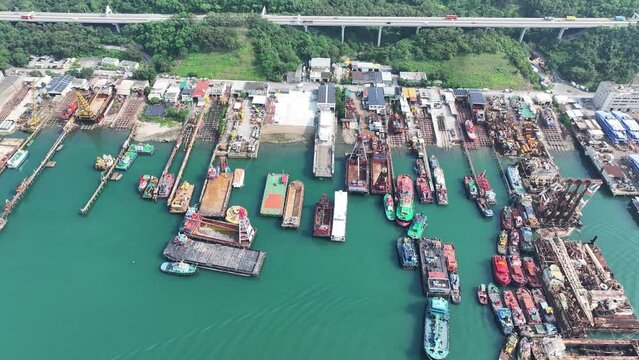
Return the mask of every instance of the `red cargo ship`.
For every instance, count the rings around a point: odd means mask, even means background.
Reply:
[[[517,326],[522,326],[526,325],[526,319],[523,311],[518,303],[513,290],[504,290],[503,294],[504,296],[504,302],[508,308],[510,308],[512,313],[514,325]]]
[[[529,286],[533,288],[541,288],[541,283],[537,267],[532,257],[523,257],[523,264],[524,272],[526,276],[527,280]]]
[[[333,217],[333,209],[328,198],[327,194],[322,194],[320,199],[315,208],[314,225],[313,232],[313,236],[318,237],[330,237],[331,233]]]
[[[422,177],[418,177],[416,180],[416,189],[418,197],[421,203],[433,203],[433,197],[429,182],[426,178]]]
[[[447,269],[450,272],[457,272],[458,270],[458,264],[456,259],[455,248],[453,244],[444,244],[444,255],[446,259]]]
[[[517,290],[516,294],[519,301],[523,306],[526,311],[525,313],[529,325],[536,325],[541,324],[541,317],[533,299],[531,292],[527,289],[522,287]]]
[[[511,278],[505,256],[496,255],[492,257],[492,264],[493,274],[496,281],[502,286],[506,286],[510,284]]]
[[[517,255],[509,255],[509,260],[511,271],[511,276],[512,280],[516,285],[520,286],[524,286],[526,283],[526,277],[524,273],[523,274],[522,263],[521,258]]]

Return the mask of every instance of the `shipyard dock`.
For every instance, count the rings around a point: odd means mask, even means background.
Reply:
[[[599,331],[611,331],[625,333],[636,333],[639,329],[639,322],[622,286],[616,279],[603,256],[601,251],[594,243],[595,239],[588,243],[577,241],[563,241],[557,238],[551,239],[539,239],[535,244],[536,249],[544,276],[544,280],[549,301],[557,311],[558,324],[564,336],[581,336]]]
[[[176,244],[172,241],[167,244],[163,252],[164,256],[168,259],[174,261],[183,261],[187,263],[194,264],[201,268],[243,276],[259,276],[266,254],[264,252],[221,245],[213,243],[208,243],[196,241],[190,241],[185,244]]]
[[[285,197],[288,181],[288,175],[286,174],[269,173],[266,180],[264,192],[260,209],[260,215],[267,216],[274,216],[278,217],[283,215],[283,208],[285,201]]]
[[[304,194],[304,185],[301,181],[295,180],[288,185],[283,215],[282,227],[287,228],[298,228],[300,224],[302,215]]]
[[[334,172],[334,157],[335,135],[335,117],[332,111],[321,111],[318,116],[317,128],[315,138],[314,150],[313,171],[315,177],[322,178],[329,178],[333,176]]]

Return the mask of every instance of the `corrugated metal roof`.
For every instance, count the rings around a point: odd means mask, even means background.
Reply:
[[[206,93],[208,89],[209,83],[208,85],[208,81],[201,81],[196,84],[196,85],[192,93],[193,98],[194,97],[203,97]]]
[[[318,90],[318,103],[323,104],[335,104],[336,102],[336,89],[334,84],[329,84],[325,85],[320,85],[319,89]]]
[[[480,91],[476,90],[468,90],[468,95],[470,104],[473,105],[485,105],[486,101],[483,95]]]
[[[368,87],[367,90],[367,101],[369,105],[377,106],[381,106],[385,105],[384,95],[383,88],[377,87]]]

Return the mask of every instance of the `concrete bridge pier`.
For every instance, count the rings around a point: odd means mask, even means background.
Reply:
[[[118,33],[122,32],[120,30],[119,24],[115,23],[112,25],[114,25],[117,33]]]
[[[380,47],[381,45],[382,28],[384,27],[380,26],[378,30],[378,35],[377,46]]]
[[[422,27],[417,27],[416,29],[416,33],[414,34],[418,35],[421,28]]]
[[[562,40],[563,35],[566,29],[567,31],[567,28],[561,28],[559,32],[557,38],[558,40]]]
[[[526,32],[528,29],[529,28],[523,28],[521,31],[519,38],[519,42],[523,42],[524,37]]]
[[[304,25],[304,31],[307,32],[308,30],[308,26],[306,25]]]
[[[341,28],[341,40],[342,44],[344,42],[345,32],[345,27],[347,26],[342,25]]]

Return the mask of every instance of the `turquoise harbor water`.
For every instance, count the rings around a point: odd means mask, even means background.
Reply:
[[[203,270],[193,278],[178,278],[159,273],[163,247],[176,231],[180,217],[169,215],[162,203],[143,201],[136,192],[137,178],[144,173],[160,173],[172,144],[158,144],[154,157],[139,157],[120,182],[111,182],[86,218],[78,214],[98,182],[98,173],[92,168],[96,155],[116,152],[126,134],[105,131],[90,134],[76,131],[66,140],[64,149],[55,156],[57,167],[45,171],[16,210],[0,235],[0,348],[4,358],[23,359],[289,359],[425,359],[422,348],[423,311],[426,299],[421,293],[419,273],[398,268],[394,242],[403,230],[384,219],[380,197],[349,196],[347,240],[343,245],[311,238],[312,208],[321,194],[343,187],[343,158],[339,155],[336,173],[332,182],[312,179],[312,151],[303,145],[262,145],[259,160],[231,161],[231,167],[246,167],[246,187],[233,192],[231,203],[248,207],[253,225],[258,229],[254,248],[268,253],[260,278],[245,278]],[[450,194],[450,206],[418,205],[429,216],[427,234],[456,244],[462,284],[463,304],[452,307],[450,359],[494,359],[502,341],[489,309],[476,304],[474,289],[478,283],[490,281],[489,258],[494,252],[498,221],[481,219],[473,203],[465,198],[460,180],[467,170],[461,151],[457,148],[448,151],[433,149],[445,171]],[[612,199],[603,187],[585,210],[581,238],[600,237],[598,241],[634,303],[639,307],[639,286],[632,280],[639,248],[636,241],[637,227],[626,209],[626,199]],[[306,184],[302,227],[297,231],[283,231],[279,219],[259,217],[258,213],[265,177],[269,171],[285,171]],[[49,129],[33,143],[29,160],[20,171],[6,170],[0,177],[0,197],[6,197],[37,164],[57,135],[57,130]],[[196,145],[184,177],[195,183],[199,194],[211,150],[211,144]],[[486,170],[502,205],[505,201],[504,189],[488,151],[473,152],[477,170]],[[562,153],[555,156],[564,176],[586,176],[589,172],[577,153]],[[412,173],[413,155],[395,152],[395,173]]]

